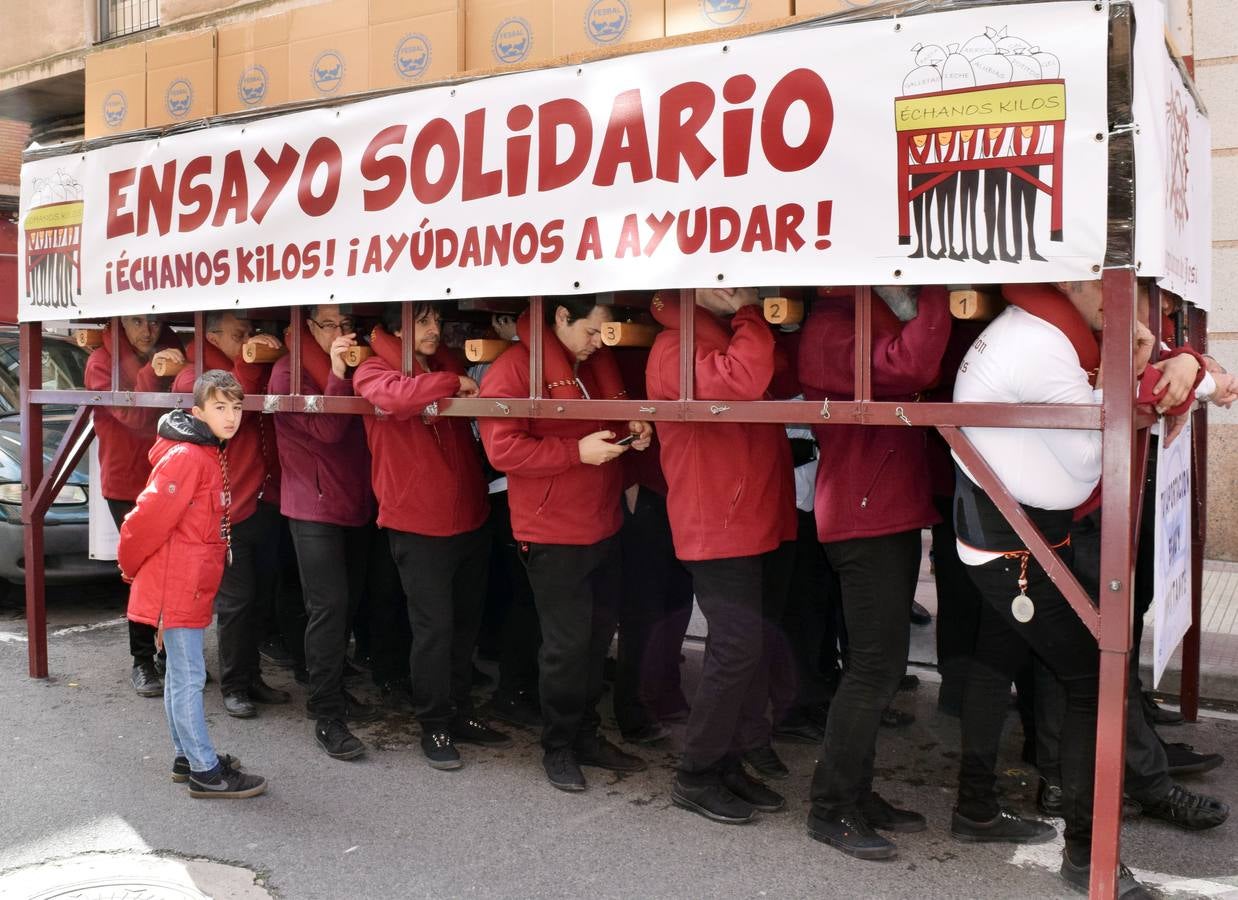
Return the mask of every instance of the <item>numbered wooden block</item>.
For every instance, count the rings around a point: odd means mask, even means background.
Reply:
[[[950,292],[950,310],[953,317],[960,320],[981,321],[991,321],[1006,308],[1007,304],[999,295],[972,290],[959,290]]]
[[[465,341],[465,356],[471,363],[490,363],[509,347],[511,342],[499,339],[474,339]]]
[[[766,321],[775,325],[783,325],[798,324],[802,322],[804,317],[804,306],[803,301],[784,297],[766,297],[763,302],[763,310]]]
[[[355,367],[359,365],[373,354],[372,348],[366,346],[359,345],[348,348],[343,357],[346,364],[351,367]]]
[[[286,347],[272,348],[265,344],[251,341],[243,345],[242,355],[245,361],[252,364],[260,364],[271,363],[283,357],[287,352]]]
[[[102,346],[103,342],[103,332],[99,329],[79,329],[75,331],[74,339],[77,346],[90,350]]]
[[[602,340],[605,345],[611,347],[651,347],[660,329],[658,326],[628,322],[610,322],[603,325],[602,332]]]

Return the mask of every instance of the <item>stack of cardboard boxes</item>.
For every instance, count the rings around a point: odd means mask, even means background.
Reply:
[[[437,81],[461,72],[544,62],[558,57],[709,29],[770,21],[796,13],[819,15],[870,5],[878,0],[421,0],[412,16],[407,0],[334,0],[298,8],[286,13],[186,34],[133,43],[89,55],[86,65],[86,137],[92,138],[234,112]]]

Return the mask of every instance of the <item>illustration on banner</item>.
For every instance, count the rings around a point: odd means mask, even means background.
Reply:
[[[55,175],[34,179],[34,191],[23,224],[25,239],[25,297],[34,306],[53,308],[78,308],[77,298],[81,293],[81,242],[83,215],[82,188],[76,178],[58,169]]]
[[[1037,249],[1037,236],[1044,237],[1044,214],[1036,222],[1042,194],[1049,198],[1048,240],[1062,241],[1062,155],[1066,114],[1065,85],[1057,56],[1003,29],[989,28],[960,44],[913,46],[915,67],[904,78],[901,95],[894,102],[899,164],[899,244],[908,245],[916,238],[912,258],[1019,262],[1046,259]]]

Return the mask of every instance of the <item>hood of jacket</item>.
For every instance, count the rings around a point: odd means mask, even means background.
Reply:
[[[222,448],[226,444],[216,437],[205,422],[178,408],[167,413],[160,418],[157,429],[158,436],[172,441],[185,442]]]

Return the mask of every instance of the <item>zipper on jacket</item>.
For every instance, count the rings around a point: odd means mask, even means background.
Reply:
[[[886,464],[895,451],[892,449],[888,449],[885,454],[863,496],[860,505],[861,508],[867,508],[870,495],[874,489]]]

